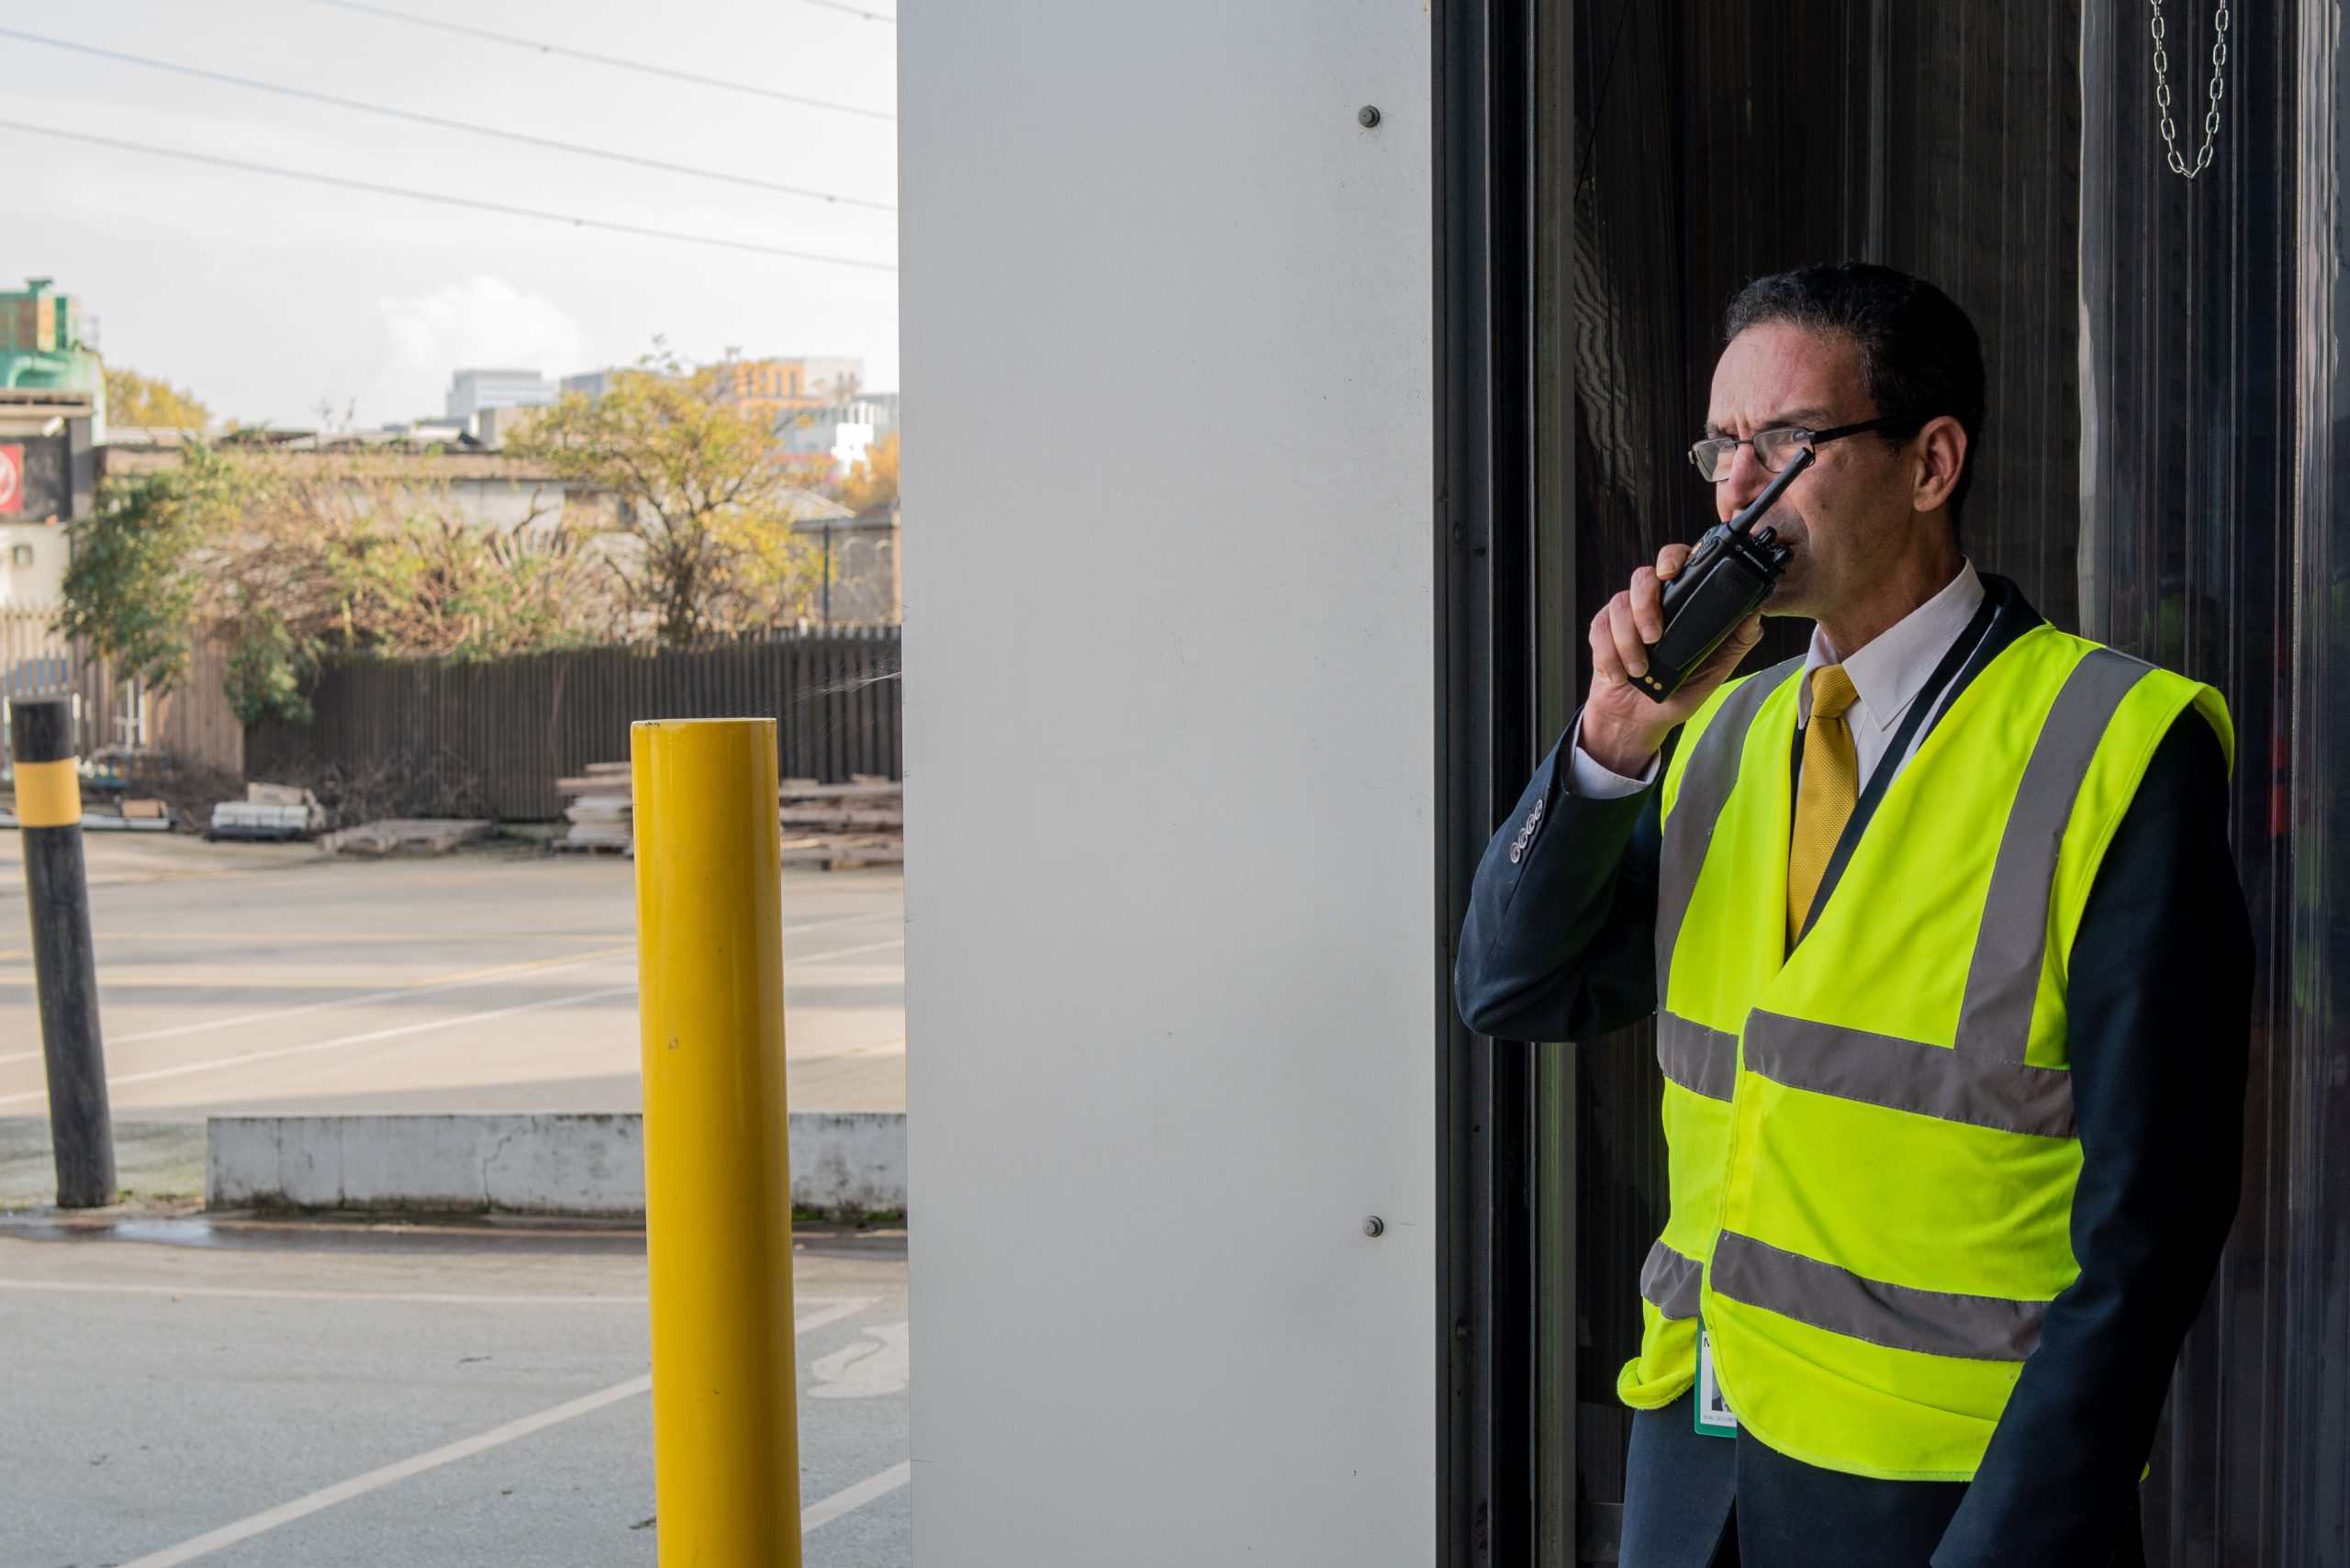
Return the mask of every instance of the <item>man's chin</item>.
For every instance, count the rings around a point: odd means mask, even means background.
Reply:
[[[1798,618],[1816,619],[1816,613],[1809,602],[1808,584],[1797,579],[1791,570],[1789,575],[1781,578],[1774,588],[1762,607],[1762,613],[1767,618]]]

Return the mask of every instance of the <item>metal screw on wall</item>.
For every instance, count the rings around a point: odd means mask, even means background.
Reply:
[[[1384,1228],[1383,1219],[1377,1215],[1366,1216],[1362,1224],[1363,1233],[1366,1237],[1375,1238],[1382,1235]]]
[[[1381,112],[1375,106],[1366,105],[1360,109],[1358,116],[1359,123],[1365,128],[1375,128],[1381,123],[1382,118]]]

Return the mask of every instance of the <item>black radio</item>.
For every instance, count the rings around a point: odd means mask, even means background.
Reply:
[[[1794,553],[1768,526],[1753,532],[1754,525],[1799,474],[1814,461],[1814,451],[1805,446],[1755,500],[1727,523],[1718,524],[1702,537],[1678,574],[1662,586],[1660,605],[1665,624],[1660,639],[1650,647],[1647,671],[1630,678],[1632,684],[1658,703],[1671,699],[1693,671],[1706,662],[1730,632],[1756,610],[1783,575]]]

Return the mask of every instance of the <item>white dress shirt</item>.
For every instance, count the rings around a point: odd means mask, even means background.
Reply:
[[[1859,698],[1846,714],[1863,788],[1886,754],[1905,714],[1948,651],[1971,623],[1986,594],[1972,562],[1963,562],[1960,573],[1938,593],[1857,652],[1841,659],[1816,625],[1799,679],[1797,728],[1807,722],[1811,700],[1810,680],[1816,668],[1841,662]],[[1579,717],[1572,754],[1572,780],[1575,794],[1591,799],[1621,798],[1649,787],[1658,777],[1659,758],[1651,758],[1641,778],[1627,778],[1597,763],[1581,747]],[[1911,753],[1930,725],[1921,724],[1908,749]],[[1950,693],[1946,687],[1937,703],[1947,703]]]

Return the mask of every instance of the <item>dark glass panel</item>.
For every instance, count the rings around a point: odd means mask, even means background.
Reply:
[[[1964,535],[1978,565],[2014,577],[2042,611],[2069,625],[2075,617],[2079,459],[2076,276],[2080,17],[2076,5],[2009,0],[1937,7],[1852,0],[1776,7],[1718,0],[1674,6],[1595,0],[1575,6],[1574,353],[1576,689],[1589,679],[1580,629],[1663,543],[1693,539],[1712,521],[1712,497],[1685,455],[1703,421],[1724,307],[1748,278],[1809,261],[1874,259],[1932,278],[1970,311],[1984,337],[1992,396]],[[1645,1025],[1578,1052],[1578,1470],[1586,1506],[1619,1502],[1624,1415],[1612,1397],[1615,1372],[1638,1344],[1637,1269],[1662,1218],[1664,1177],[1651,1034]],[[1808,623],[1774,622],[1754,663],[1801,651]]]

